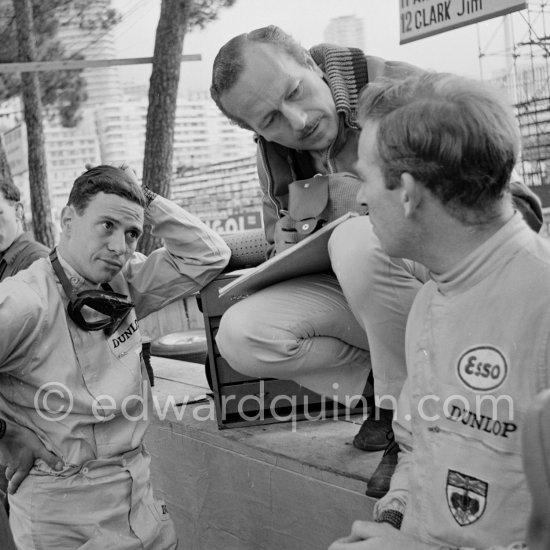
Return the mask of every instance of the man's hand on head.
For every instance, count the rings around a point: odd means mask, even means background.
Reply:
[[[146,204],[147,206],[158,196],[156,192],[153,191],[144,185],[139,183],[139,181],[135,172],[126,162],[122,162],[119,167],[122,170],[133,180],[138,187],[140,187],[144,194],[146,199]]]
[[[11,421],[5,420],[6,424],[5,432],[3,436],[0,440],[0,463],[7,466],[5,475],[9,482],[8,489],[8,494],[14,494],[20,485],[34,465],[36,459],[41,459],[53,469],[58,471],[62,469],[63,465],[61,460],[54,453],[49,452],[37,436],[30,430]]]
[[[136,184],[139,188],[140,184],[137,177],[137,176],[135,172],[126,161],[123,161],[119,166],[119,168],[125,172]]]

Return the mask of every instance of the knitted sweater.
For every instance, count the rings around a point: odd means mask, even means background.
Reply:
[[[353,128],[357,128],[356,117],[356,110],[359,93],[368,81],[367,59],[362,51],[356,48],[345,48],[328,44],[321,44],[311,48],[310,53],[314,61],[321,69],[325,75],[335,101],[337,113],[342,114],[347,125]]]

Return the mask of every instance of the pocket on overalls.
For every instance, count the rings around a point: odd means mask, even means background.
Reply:
[[[490,546],[496,543],[507,545],[518,540],[525,533],[530,501],[520,453],[512,451],[506,452],[491,447],[479,440],[440,428],[430,432],[425,441],[430,450],[430,464],[422,464],[421,471],[429,475],[417,476],[417,489],[422,495],[418,515],[414,514],[423,539],[441,544],[451,541],[455,546]],[[429,455],[423,454],[422,459]],[[495,533],[499,534],[494,540]]]

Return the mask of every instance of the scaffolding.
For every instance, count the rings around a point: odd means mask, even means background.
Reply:
[[[505,61],[505,67],[499,76],[489,79],[496,85],[506,90],[515,107],[522,135],[522,151],[520,161],[517,167],[525,182],[541,197],[546,214],[550,217],[550,51],[550,0],[529,0],[528,9],[503,17],[495,31],[486,44],[482,46],[482,37],[478,25],[478,40],[480,71],[482,79],[486,71],[485,66],[491,57],[502,57]],[[493,49],[496,36],[504,37],[504,44],[501,50]]]

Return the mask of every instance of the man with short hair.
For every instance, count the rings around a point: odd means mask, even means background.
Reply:
[[[174,549],[178,543],[165,506],[153,498],[149,470],[150,458],[142,443],[152,410],[151,395],[147,375],[140,363],[141,339],[138,320],[171,302],[197,291],[219,274],[228,262],[230,251],[221,238],[191,214],[145,188],[141,190],[130,170],[101,165],[90,169],[76,179],[61,217],[60,245],[45,258],[0,284],[0,406],[4,420],[0,422],[0,453],[10,484],[10,523],[17,546],[23,550],[39,548],[55,550],[86,549]],[[145,222],[152,225],[152,232],[162,238],[166,245],[146,257],[135,250]]]
[[[30,232],[25,232],[23,220],[24,216],[23,206],[20,201],[20,191],[13,183],[7,180],[0,180],[0,283],[3,279],[15,275],[18,271],[28,268],[35,260],[47,256],[49,252],[48,248],[34,239]],[[5,515],[3,507],[7,505],[7,481],[5,477],[5,466],[0,463],[0,516]],[[7,516],[1,518],[7,525]],[[2,527],[0,527],[0,541],[2,536]],[[5,541],[6,548],[10,542]],[[9,537],[7,531],[4,536]]]
[[[0,282],[4,279],[14,275],[21,270],[28,268],[33,262],[40,258],[47,257],[49,250],[46,246],[34,240],[30,232],[25,232],[23,221],[24,215],[23,206],[20,200],[20,191],[14,184],[7,180],[1,180],[0,185]],[[2,478],[0,482],[0,496],[7,485],[3,473],[3,467],[0,466]]]
[[[364,182],[357,199],[368,204],[372,225],[388,255],[420,263],[428,268],[431,278],[415,298],[407,324],[406,343],[407,380],[400,396],[393,427],[401,452],[389,492],[374,506],[375,523],[355,522],[350,536],[331,545],[331,550],[459,548],[522,548],[531,502],[521,457],[523,418],[535,395],[550,386],[550,244],[532,231],[513,204],[509,184],[520,146],[519,129],[512,108],[489,85],[452,75],[435,73],[406,79],[400,83],[381,81],[372,85],[362,96],[358,116],[363,128],[359,142],[358,170]],[[360,241],[360,222],[352,221]]]
[[[42,244],[35,241],[30,233],[25,231],[23,225],[23,206],[20,201],[20,190],[8,180],[1,180],[0,185],[0,281],[15,274],[19,271],[28,267],[37,259],[48,256],[49,249]]]
[[[367,418],[354,440],[356,448],[369,451],[389,449],[380,466],[370,480],[366,493],[377,498],[386,492],[396,459],[396,445],[389,446],[393,410],[405,379],[404,337],[406,318],[415,295],[427,276],[425,268],[417,265],[415,270],[383,252],[371,229],[370,235],[356,256],[353,236],[331,246],[331,263],[336,275],[324,273],[300,277],[268,287],[235,304],[223,315],[217,337],[220,352],[234,369],[250,376],[291,379],[321,394],[347,404],[368,390],[367,379],[372,361],[377,410]],[[219,108],[236,123],[255,132],[258,137],[258,173],[263,193],[263,215],[266,237],[273,253],[283,250],[332,220],[349,211],[366,212],[355,200],[361,182],[355,167],[359,134],[356,109],[359,91],[378,77],[401,78],[421,70],[410,65],[366,55],[359,49],[322,44],[308,51],[278,27],[269,26],[235,37],[222,47],[214,62],[211,93]],[[525,211],[535,208],[540,216],[540,207],[532,193],[518,183],[515,192],[518,201],[526,197],[533,202],[525,206]],[[359,260],[361,264],[361,285],[352,275]]]

